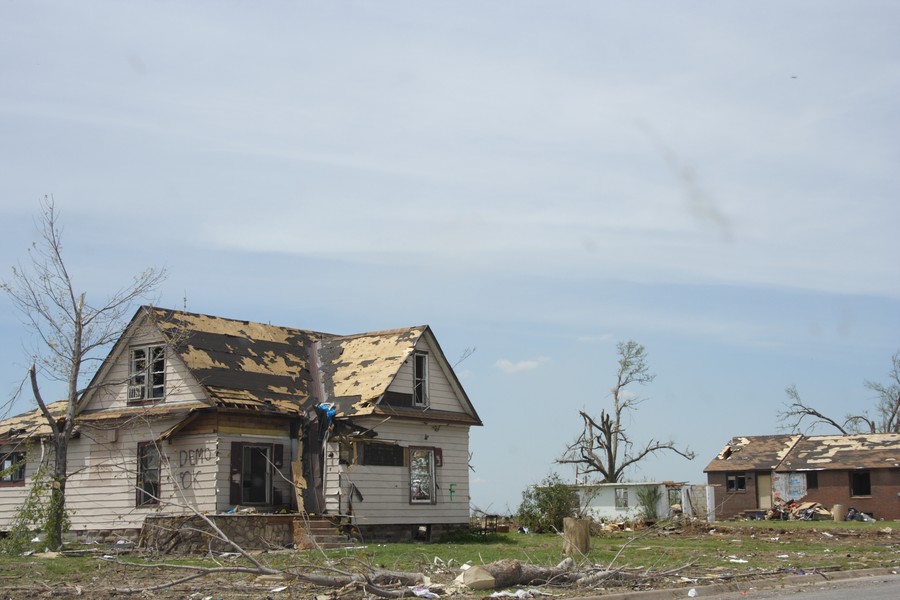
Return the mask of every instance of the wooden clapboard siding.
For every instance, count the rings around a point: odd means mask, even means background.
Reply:
[[[376,428],[379,442],[394,441],[405,447],[432,447],[441,449],[443,464],[435,469],[436,489],[436,505],[409,504],[409,466],[397,467],[350,465],[341,465],[341,488],[345,511],[353,483],[364,498],[353,498],[353,509],[356,522],[367,525],[390,524],[467,523],[469,516],[468,426],[442,425],[436,427],[415,422],[391,421],[383,422],[372,420],[361,425]],[[450,483],[455,484],[452,500],[450,493]]]
[[[188,436],[161,443],[162,460],[160,478],[160,493],[162,501],[159,507],[136,507],[137,455],[138,443],[154,441],[161,432],[175,424],[175,420],[167,419],[149,423],[138,423],[117,429],[114,435],[106,430],[83,428],[81,437],[71,441],[69,455],[70,476],[67,486],[67,507],[72,510],[72,527],[73,531],[118,528],[139,528],[145,515],[159,513],[182,514],[190,512],[188,504],[204,512],[215,509],[213,502],[218,460],[215,436]]]
[[[415,350],[429,353],[428,367],[429,373],[429,387],[428,391],[429,407],[436,410],[455,412],[466,412],[450,382],[450,378],[445,370],[445,366],[438,359],[435,351],[424,337],[419,339]],[[407,394],[413,394],[413,360],[411,356],[405,360],[391,384],[388,388],[388,392]]]
[[[128,392],[130,347],[165,343],[162,336],[155,328],[145,326],[138,331],[109,366],[102,385],[91,398],[90,403],[82,410],[91,411],[109,409],[120,409],[128,406]],[[182,361],[175,357],[175,353],[167,348],[166,357],[166,394],[163,402],[170,404],[185,402],[205,401],[205,394],[194,378],[187,370]]]
[[[329,443],[325,454],[324,485],[325,509],[330,514],[345,514],[347,506],[342,506],[342,477],[345,466],[339,464],[339,447],[337,444]]]

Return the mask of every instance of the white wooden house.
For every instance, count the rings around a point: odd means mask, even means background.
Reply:
[[[250,507],[257,513],[323,514],[355,527],[367,538],[407,538],[423,530],[432,537],[469,523],[469,428],[482,423],[428,326],[342,336],[142,306],[104,362],[79,402],[75,435],[70,444],[67,501],[74,533],[137,531],[147,515],[202,513],[220,515]],[[49,429],[38,411],[33,411],[0,423],[0,464],[23,466],[5,471],[0,482],[0,531],[8,529],[48,448],[44,440]]]

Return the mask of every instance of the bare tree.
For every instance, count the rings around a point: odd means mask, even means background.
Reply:
[[[874,433],[900,433],[900,350],[892,356],[887,383],[865,381],[864,386],[876,393],[877,401],[874,410],[874,416],[870,416],[868,412],[847,415],[840,421],[827,416],[801,398],[795,385],[787,386],[786,391],[789,400],[778,416],[783,425],[783,429],[794,431],[807,431],[819,425],[825,425],[833,428],[844,435],[863,432]]]
[[[51,549],[61,547],[64,527],[68,445],[73,432],[79,399],[85,390],[80,387],[81,383],[93,370],[92,365],[101,359],[101,350],[116,341],[121,335],[134,302],[152,292],[165,277],[164,269],[148,269],[134,278],[130,285],[113,292],[101,306],[89,302],[86,292],[77,290],[63,257],[62,233],[53,199],[46,196],[41,203],[41,213],[38,219],[39,238],[29,250],[29,258],[25,266],[13,267],[11,279],[0,284],[22,316],[27,327],[37,335],[37,344],[31,355],[31,366],[28,373],[34,398],[51,431],[52,463],[46,542]],[[62,416],[51,414],[40,388],[40,376],[65,383],[66,410]]]
[[[579,412],[583,422],[583,431],[556,462],[562,464],[577,464],[585,474],[596,473],[601,477],[600,482],[618,482],[622,480],[625,470],[647,457],[658,452],[673,452],[691,461],[696,455],[688,449],[680,449],[671,441],[664,442],[654,439],[637,448],[627,434],[624,422],[626,416],[636,410],[638,405],[645,400],[630,390],[629,386],[648,384],[654,380],[655,374],[650,373],[646,360],[645,346],[630,340],[616,344],[619,357],[616,381],[611,393],[613,404],[611,413],[602,408],[598,420],[583,410]]]

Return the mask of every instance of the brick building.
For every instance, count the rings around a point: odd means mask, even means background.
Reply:
[[[725,519],[767,512],[778,501],[818,502],[829,508],[839,504],[845,509],[851,506],[878,519],[893,520],[900,519],[900,434],[876,434],[808,436],[794,434],[784,435],[734,437],[706,467],[708,483],[714,487],[716,517]]]

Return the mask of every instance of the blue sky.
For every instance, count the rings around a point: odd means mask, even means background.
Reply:
[[[38,199],[52,193],[63,217],[67,260],[80,286],[99,300],[149,265],[169,268],[157,303],[209,314],[342,333],[429,323],[452,362],[473,345],[477,351],[457,369],[486,426],[473,431],[473,505],[496,511],[515,510],[524,488],[554,470],[553,460],[579,432],[578,410],[608,407],[618,341],[633,339],[645,345],[657,380],[639,391],[647,399],[629,422],[634,439],[672,438],[698,452],[692,463],[672,456],[650,459],[629,478],[704,481],[702,469],[731,436],[776,433],[786,385],[795,384],[804,398],[837,415],[872,405],[864,380],[883,380],[900,345],[900,204],[895,196],[900,188],[900,38],[895,34],[900,11],[895,2],[265,2],[11,2],[0,3],[0,264],[16,265],[33,239]],[[24,375],[27,335],[6,297],[0,301],[0,389],[12,391]]]

